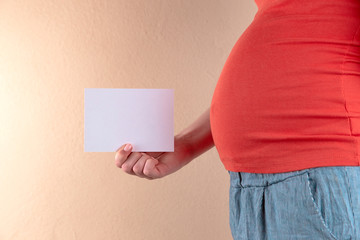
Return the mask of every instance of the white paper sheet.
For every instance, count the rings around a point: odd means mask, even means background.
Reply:
[[[114,152],[122,145],[126,143],[131,143],[133,147],[132,152],[174,152],[174,119],[173,115],[174,97],[174,93],[173,89],[125,89],[103,88],[85,88],[84,93],[84,148],[85,152]]]

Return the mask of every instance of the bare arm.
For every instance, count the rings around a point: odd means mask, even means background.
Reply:
[[[130,148],[125,150],[125,143],[116,151],[115,158],[116,165],[126,173],[149,179],[150,180],[163,177],[176,171],[183,167],[194,159],[214,146],[214,144],[211,132],[210,121],[210,106],[206,111],[199,116],[194,122],[178,134],[174,136],[174,152],[132,152]]]
[[[211,132],[210,123],[210,106],[206,111],[201,114],[194,122],[174,137],[186,145],[189,151],[191,161],[192,160],[210,149],[214,147],[214,143]]]

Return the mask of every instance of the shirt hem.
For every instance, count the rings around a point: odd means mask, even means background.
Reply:
[[[295,165],[288,164],[284,164],[281,166],[275,165],[277,166],[270,166],[266,167],[262,166],[261,167],[257,166],[244,166],[240,164],[233,163],[227,162],[222,162],[226,170],[234,172],[262,173],[280,173],[296,171],[311,168],[321,167],[342,166],[360,166],[358,157],[355,159],[350,159],[346,160],[342,159],[338,159],[330,161],[327,159],[320,160],[318,159],[314,160],[312,159],[305,162],[300,162]]]

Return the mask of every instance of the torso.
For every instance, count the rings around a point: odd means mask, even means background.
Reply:
[[[356,0],[255,0],[259,8],[253,21],[236,42],[224,66],[215,89],[211,104],[210,119],[213,138],[221,160],[227,170],[255,172],[281,172],[297,170],[309,167],[343,164],[348,165],[359,165],[358,140],[360,130],[360,2]]]

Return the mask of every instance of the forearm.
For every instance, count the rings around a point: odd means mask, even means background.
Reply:
[[[189,152],[192,160],[193,159],[207,151],[213,147],[214,147],[214,143],[211,132],[210,121],[210,106],[206,111],[201,114],[193,123],[179,133],[174,137],[188,146]]]

